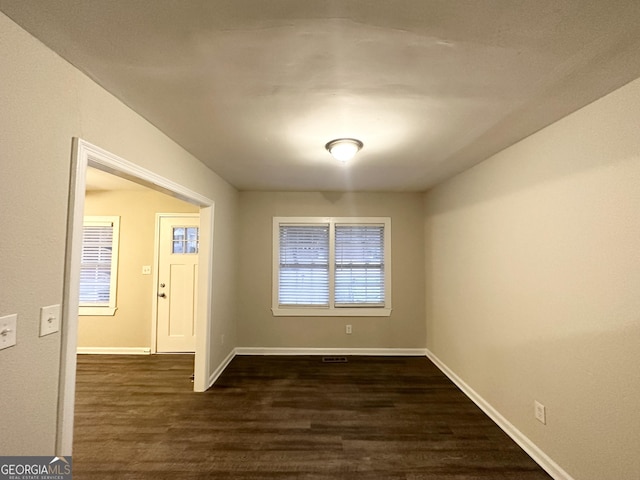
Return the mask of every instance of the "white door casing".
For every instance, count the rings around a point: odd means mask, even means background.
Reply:
[[[195,352],[196,340],[195,324],[197,300],[199,216],[195,214],[156,214],[157,243],[156,250],[157,254],[155,310],[156,332],[156,351],[160,353]]]
[[[57,456],[72,456],[78,321],[79,277],[87,167],[90,166],[128,179],[165,193],[170,193],[176,197],[200,207],[200,218],[201,224],[199,258],[200,262],[198,287],[199,291],[197,308],[194,390],[202,393],[211,385],[209,360],[211,345],[209,338],[212,318],[212,307],[211,288],[213,273],[213,247],[214,201],[196,192],[113,154],[82,139],[74,138],[73,143],[71,178],[67,232],[63,297],[61,353],[56,443],[55,450]]]

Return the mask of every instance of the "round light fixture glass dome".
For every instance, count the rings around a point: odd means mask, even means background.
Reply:
[[[349,138],[341,138],[330,141],[324,146],[334,158],[342,162],[346,162],[352,159],[359,150],[363,147],[363,143],[357,139]]]

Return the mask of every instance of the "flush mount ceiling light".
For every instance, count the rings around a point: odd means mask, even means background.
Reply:
[[[324,146],[334,158],[342,162],[346,162],[352,159],[359,150],[363,147],[363,143],[357,139],[349,138],[341,138],[330,141]]]

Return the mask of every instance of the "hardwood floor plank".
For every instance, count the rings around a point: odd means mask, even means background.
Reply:
[[[74,478],[79,479],[170,479],[373,480],[488,480],[547,480],[551,478],[424,357],[349,357],[348,363],[323,363],[320,357],[235,357],[211,390],[199,395],[192,392],[193,355],[103,356],[81,355],[78,360],[74,453]]]

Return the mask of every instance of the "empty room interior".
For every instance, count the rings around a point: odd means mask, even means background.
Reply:
[[[81,466],[73,441],[76,377],[83,425],[91,422],[91,382],[115,385],[131,371],[150,375],[141,362],[154,362],[172,381],[172,362],[187,361],[186,391],[176,396],[196,421],[228,422],[224,408],[250,408],[228,399],[248,388],[255,405],[281,407],[300,436],[305,428],[292,399],[313,390],[313,377],[340,391],[327,414],[316,397],[317,417],[332,420],[312,448],[307,437],[295,437],[294,462],[278,466],[277,438],[268,438],[275,424],[254,433],[264,439],[227,468],[233,478],[326,479],[477,479],[638,480],[640,471],[640,2],[628,0],[605,2],[533,0],[450,1],[150,0],[0,0],[0,155],[1,169],[0,316],[0,456],[70,456]],[[541,472],[498,463],[483,466],[470,433],[455,446],[457,454],[421,450],[434,432],[450,433],[442,422],[407,447],[410,430],[355,439],[356,419],[396,411],[429,416],[428,394],[445,387],[462,395],[453,400],[479,412]],[[89,222],[108,227],[116,239],[106,296],[86,301],[80,254]],[[214,462],[192,459],[192,470],[147,478],[217,478]],[[177,288],[191,309],[190,337],[176,340],[171,326],[181,321]],[[273,460],[269,477],[247,469],[252,457]],[[273,385],[285,385],[293,396],[273,402]],[[172,255],[163,256],[163,224],[173,236],[167,241]],[[399,469],[392,475],[376,470],[383,460]],[[188,448],[176,444],[171,454],[186,455]],[[242,434],[250,438],[253,423],[245,421]],[[191,416],[180,429],[199,428]],[[163,269],[176,275],[167,287]],[[121,473],[111,478],[146,478]],[[348,397],[365,390],[371,397]]]

